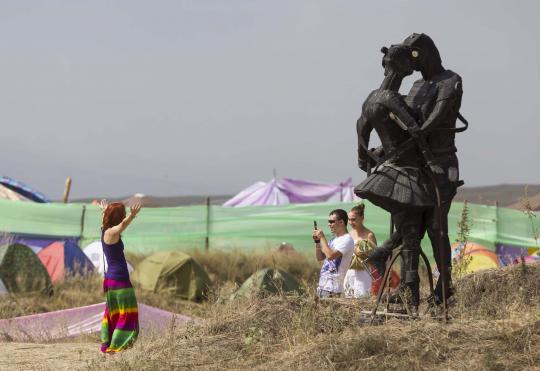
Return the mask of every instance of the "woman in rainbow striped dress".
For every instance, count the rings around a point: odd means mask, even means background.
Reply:
[[[141,206],[137,205],[130,208],[130,213],[127,217],[125,207],[122,203],[116,202],[108,205],[103,200],[101,204],[103,212],[101,239],[103,250],[107,263],[107,268],[104,276],[103,289],[106,296],[106,305],[101,330],[101,352],[106,353],[114,353],[122,350],[132,345],[137,338],[139,329],[138,318],[138,308],[135,293],[130,281],[127,265],[123,250],[124,246],[120,234],[129,226],[140,210]]]

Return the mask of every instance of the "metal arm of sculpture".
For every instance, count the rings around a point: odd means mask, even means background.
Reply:
[[[447,119],[450,112],[455,108],[456,102],[460,100],[461,96],[461,92],[457,92],[451,96],[446,97],[437,101],[434,108],[432,112],[422,125],[420,130],[425,133],[436,129],[441,128],[441,124]]]
[[[411,131],[410,128],[413,127],[419,128],[415,121],[413,126],[409,127],[396,115],[392,112],[390,112],[389,117],[395,122],[404,130],[406,130],[414,137],[427,164],[433,173],[442,174],[444,173],[444,170],[437,164],[431,151],[428,145],[425,140],[423,133],[419,130],[415,131]]]
[[[358,165],[361,170],[367,171],[369,161],[372,161],[376,163],[378,159],[368,150],[368,146],[371,132],[373,130],[373,126],[365,119],[364,115],[361,115],[357,122],[358,149]]]
[[[390,110],[389,117],[395,122],[404,130],[408,131],[415,139],[428,165],[433,172],[439,174],[443,174],[443,169],[438,165],[437,165],[433,155],[428,145],[422,132],[421,127],[416,121],[414,117],[408,112],[403,103],[393,99],[385,102],[385,107]]]

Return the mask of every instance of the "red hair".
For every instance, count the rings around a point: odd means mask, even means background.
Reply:
[[[115,202],[108,205],[104,212],[103,219],[103,223],[102,228],[104,231],[119,224],[123,221],[126,216],[126,212],[124,204],[120,202]]]

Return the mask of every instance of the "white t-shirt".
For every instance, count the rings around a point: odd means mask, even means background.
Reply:
[[[331,239],[329,242],[329,246],[331,250],[341,252],[342,256],[333,260],[325,259],[320,272],[319,289],[335,293],[341,293],[343,289],[343,283],[346,272],[349,268],[354,250],[354,241],[349,234],[345,234],[345,235]]]

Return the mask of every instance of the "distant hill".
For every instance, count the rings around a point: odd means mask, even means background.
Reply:
[[[208,196],[201,196],[197,195],[189,196],[174,196],[168,197],[148,196],[144,195],[142,199],[143,206],[148,207],[171,207],[206,204]],[[210,203],[213,205],[221,205],[233,196],[227,195],[216,195],[214,196],[210,196]],[[107,198],[107,202],[124,201],[128,201],[128,204],[132,202],[135,198],[134,196],[125,196],[127,197],[115,198]],[[94,199],[101,200],[100,196],[95,198],[86,198],[70,200],[72,202],[91,203]]]
[[[458,201],[462,201],[466,200],[472,203],[484,204],[489,205],[494,205],[497,201],[500,206],[510,207],[518,209],[520,208],[521,200],[525,196],[525,192],[524,192],[526,185],[522,184],[517,185],[501,185],[477,187],[467,187],[459,188],[456,196],[453,200]],[[528,197],[531,201],[534,201],[540,193],[540,185],[528,185]]]
[[[463,187],[458,189],[458,192],[454,200],[460,202],[466,201],[479,204],[494,205],[497,201],[500,206],[522,209],[521,205],[521,201],[524,196],[525,184],[511,185],[506,185],[502,185],[475,187]],[[142,201],[144,207],[169,207],[205,204],[207,196],[193,195],[191,196],[175,196],[169,197],[143,196]],[[528,196],[533,210],[540,210],[540,185],[528,185]],[[217,195],[209,197],[211,205],[220,205],[232,197],[231,195]],[[134,195],[120,198],[108,198],[108,202],[119,201],[127,201],[127,205],[135,200]],[[71,202],[82,202],[89,203],[100,197],[88,198],[71,200]]]

